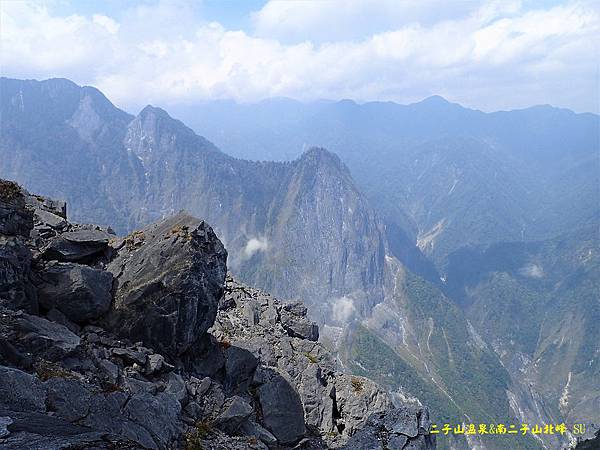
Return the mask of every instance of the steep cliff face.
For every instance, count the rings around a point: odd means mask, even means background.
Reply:
[[[600,317],[600,303],[597,296],[600,273],[597,227],[585,227],[549,240],[528,243],[514,242],[456,252],[451,259],[453,271],[448,274],[448,284],[453,296],[464,304],[469,318],[495,350],[510,373],[513,383],[509,394],[513,409],[524,421],[543,414],[550,421],[563,417],[568,423],[586,423],[589,437],[596,431],[600,401],[598,385],[600,342],[600,331],[596,325]]]
[[[429,435],[428,409],[411,405],[393,406],[389,395],[369,379],[337,373],[333,359],[318,342],[318,326],[307,318],[307,308],[301,303],[283,304],[271,296],[226,278],[226,252],[209,225],[182,212],[121,238],[98,226],[72,224],[66,220],[64,204],[28,194],[14,183],[0,180],[0,429],[0,446],[7,449],[127,448],[134,449],[241,449],[294,448],[317,449],[338,448],[435,449],[435,439]]]

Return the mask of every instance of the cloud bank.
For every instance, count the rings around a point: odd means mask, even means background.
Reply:
[[[249,259],[257,253],[260,252],[266,252],[269,247],[268,241],[266,237],[260,237],[258,238],[250,238],[247,243],[243,250],[243,255],[245,259]]]
[[[350,298],[345,296],[343,297],[337,298],[332,301],[332,315],[333,319],[337,322],[346,323],[354,316],[356,309],[353,300]]]
[[[49,2],[1,2],[0,61],[3,75],[24,78],[68,77],[81,84],[96,85],[120,106],[134,110],[148,103],[167,105],[175,103],[227,98],[242,101],[255,101],[274,96],[285,96],[303,100],[352,98],[358,100],[391,100],[408,103],[436,93],[463,104],[487,110],[503,109],[548,103],[581,111],[598,111],[598,43],[600,39],[599,3],[583,0],[549,5],[514,1],[442,2],[430,0],[383,1],[379,2],[331,0],[327,1],[269,2],[251,15],[252,28],[232,31],[199,15],[185,2],[134,5],[116,17],[100,13],[76,12],[66,15],[57,13]]]

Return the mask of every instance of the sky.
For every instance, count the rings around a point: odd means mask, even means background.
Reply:
[[[241,102],[253,102],[272,97],[288,97],[303,101],[351,99],[361,102],[378,100],[410,103],[436,94],[454,102],[486,111],[513,109],[546,103],[580,112],[599,112],[600,0],[480,0],[306,0],[296,1],[218,0],[208,1],[158,0],[134,1],[0,0],[0,71],[3,76],[31,79],[66,77],[79,84],[96,86],[119,106],[134,114],[146,104],[189,104],[216,99],[231,99]]]

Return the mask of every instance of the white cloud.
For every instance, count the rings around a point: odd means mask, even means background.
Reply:
[[[268,241],[266,237],[260,237],[258,238],[253,238],[249,239],[246,245],[243,250],[243,255],[245,259],[250,258],[259,252],[266,252],[269,247]]]
[[[332,305],[332,316],[335,321],[343,323],[347,322],[352,318],[355,313],[356,309],[352,299],[348,297],[344,296],[339,298],[333,299],[331,303]]]
[[[440,20],[456,19],[474,9],[475,2],[441,2],[437,0],[379,0],[375,3],[371,0],[301,0],[275,1],[271,0],[252,17],[257,35],[275,38],[285,42],[301,42],[307,40],[321,42],[325,41],[356,40],[384,31],[394,30],[406,25],[418,23],[428,25]]]
[[[273,96],[286,96],[303,100],[323,98],[340,99],[414,101],[435,93],[467,105],[489,110],[549,103],[581,110],[597,110],[597,66],[600,23],[597,3],[569,2],[546,9],[524,9],[519,2],[461,2],[461,9],[450,9],[433,0],[382,1],[376,4],[360,0],[341,8],[339,0],[323,2],[270,2],[254,16],[255,33],[227,30],[218,23],[199,20],[184,3],[161,2],[154,7],[144,5],[130,9],[117,18],[99,14],[59,16],[36,2],[1,2],[0,61],[3,75],[24,78],[68,77],[79,83],[95,85],[119,105],[134,110],[148,103],[168,104],[219,98],[253,101]],[[346,34],[345,30],[355,30],[357,34]]]
[[[532,263],[530,263],[519,270],[520,274],[527,277],[534,278],[543,278],[545,274],[544,273],[543,269],[540,265]]]

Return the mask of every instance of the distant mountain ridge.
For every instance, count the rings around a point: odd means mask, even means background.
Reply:
[[[403,105],[391,102],[370,102],[359,104],[352,101],[302,103],[280,99],[252,104],[238,104],[226,101],[172,107],[171,112],[228,153],[254,159],[285,160],[293,159],[307,146],[323,146],[336,153],[349,168],[358,185],[389,224],[399,227],[432,258],[443,273],[447,255],[463,246],[505,241],[545,239],[600,219],[600,207],[597,201],[600,168],[599,117],[590,113],[578,114],[568,110],[542,105],[519,110],[486,113],[466,108],[434,95],[418,103]],[[498,183],[490,192],[480,190],[490,187],[481,180]]]

